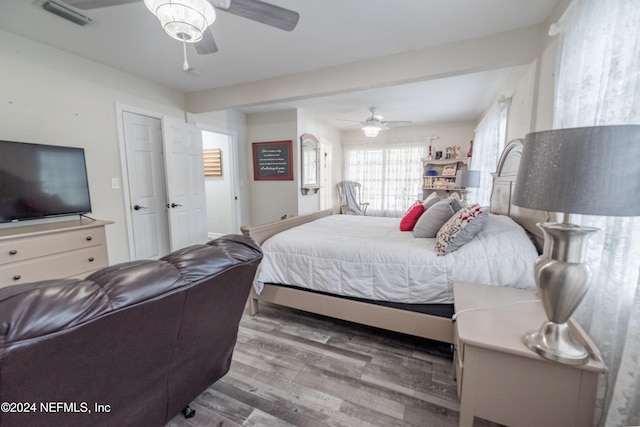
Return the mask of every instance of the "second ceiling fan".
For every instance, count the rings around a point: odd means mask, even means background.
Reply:
[[[376,113],[377,109],[376,107],[370,107],[369,110],[371,112],[371,116],[364,121],[360,121],[343,119],[339,119],[337,120],[357,122],[361,124],[364,132],[365,136],[370,137],[376,137],[380,131],[388,129],[392,127],[403,126],[407,126],[412,124],[412,121],[385,121],[383,116]]]

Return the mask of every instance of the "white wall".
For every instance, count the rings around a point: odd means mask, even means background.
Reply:
[[[555,79],[555,73],[557,65],[558,43],[557,37],[550,37],[546,31],[540,35],[540,50],[535,60],[530,63],[514,68],[496,95],[496,99],[501,96],[512,97],[507,127],[507,141],[516,138],[524,138],[528,133],[552,128],[553,122]],[[561,0],[542,27],[546,29],[560,17],[572,0]]]
[[[496,95],[497,100],[500,96],[511,97],[507,127],[507,141],[517,138],[524,138],[527,134],[535,131],[552,129],[553,117],[554,76],[556,63],[557,40],[553,39],[547,44],[539,59],[530,64],[514,68]]]
[[[250,203],[251,209],[250,222],[243,225],[254,225],[277,220],[284,215],[291,216],[297,215],[298,211],[297,195],[299,191],[297,165],[296,160],[300,157],[297,131],[297,113],[295,109],[277,112],[247,114],[247,147],[248,151],[246,160],[249,165],[253,165],[253,156],[251,148],[251,143],[258,142],[283,141],[292,140],[294,180],[254,180],[252,166],[250,170]]]
[[[111,177],[122,179],[115,104],[120,103],[177,117],[183,117],[184,94],[101,65],[28,40],[0,30],[0,139],[37,143],[83,147],[86,157],[93,212],[95,218],[116,221],[107,227],[107,235],[110,263],[116,263],[129,260],[125,221],[125,209],[122,189],[111,189]]]
[[[533,109],[535,102],[536,74],[537,61],[532,62],[534,63],[513,68],[505,81],[494,97],[496,100],[501,97],[511,98],[508,117],[506,135],[507,141],[516,138],[523,138],[527,133],[531,132],[534,118]],[[491,108],[492,104],[490,104],[484,114]]]
[[[314,135],[321,144],[329,144],[332,148],[333,163],[331,166],[331,178],[328,188],[321,188],[318,193],[314,193],[303,195],[300,189],[302,185],[300,178],[301,176],[301,160],[299,156],[297,160],[298,164],[297,171],[298,190],[297,194],[298,200],[298,214],[303,214],[320,210],[321,206],[321,198],[324,192],[329,192],[335,199],[335,184],[341,180],[341,164],[342,152],[340,140],[340,132],[336,129],[328,126],[315,118],[303,109],[298,109],[298,137],[297,144],[300,145],[300,136],[306,133]]]

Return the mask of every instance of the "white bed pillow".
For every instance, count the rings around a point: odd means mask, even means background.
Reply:
[[[434,238],[442,226],[453,216],[454,212],[449,198],[447,198],[437,202],[422,214],[415,225],[413,230],[415,238]]]
[[[425,212],[427,210],[434,205],[439,201],[440,201],[440,198],[436,192],[432,192],[431,194],[424,199],[423,204]]]
[[[449,197],[451,201],[452,209],[453,207],[454,212],[458,212],[463,206],[464,205],[458,193],[454,191]]]
[[[438,232],[436,238],[435,248],[438,255],[444,255],[455,251],[473,239],[484,227],[487,221],[489,213],[489,207],[482,207],[478,204],[474,204],[467,207],[463,208],[452,216],[441,228]]]

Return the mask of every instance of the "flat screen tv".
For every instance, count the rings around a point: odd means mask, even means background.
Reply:
[[[91,212],[90,197],[84,152],[83,148],[45,145],[19,142],[0,141],[0,222],[13,222],[58,216],[87,214]]]

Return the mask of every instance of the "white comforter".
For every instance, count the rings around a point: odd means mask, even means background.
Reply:
[[[414,238],[412,232],[400,232],[398,218],[389,218],[343,215],[328,216],[277,234],[262,244],[264,257],[256,277],[255,288],[259,294],[265,283],[284,284],[346,296],[404,303],[452,303],[452,281],[465,281],[535,290],[533,266],[537,253],[525,231],[509,217],[490,214],[485,228],[471,241],[455,252],[439,257],[435,252],[435,239]]]

